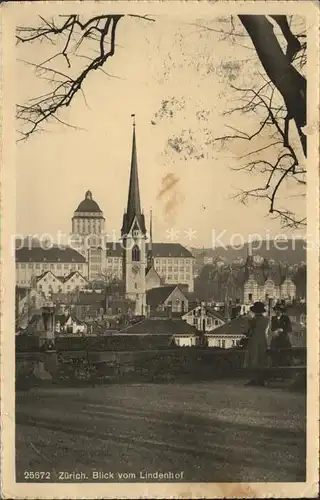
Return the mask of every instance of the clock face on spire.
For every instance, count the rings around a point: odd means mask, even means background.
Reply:
[[[138,264],[134,264],[136,265],[133,265],[132,270],[133,274],[136,275],[140,272],[140,266]]]

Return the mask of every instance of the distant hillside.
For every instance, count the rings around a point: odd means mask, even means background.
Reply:
[[[286,262],[290,265],[298,264],[302,261],[306,262],[305,240],[299,239],[288,239],[288,241],[283,242],[271,240],[264,240],[252,243],[252,254],[278,261]],[[237,259],[246,258],[248,254],[248,243],[245,243],[241,248],[236,248],[231,246],[211,248],[192,248],[191,251],[199,264],[204,264],[204,258],[224,259],[227,262],[231,262]]]

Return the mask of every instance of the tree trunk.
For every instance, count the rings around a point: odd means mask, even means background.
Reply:
[[[255,48],[260,61],[264,68],[269,78],[281,94],[284,100],[288,114],[288,118],[295,121],[300,137],[305,156],[306,154],[306,138],[300,129],[306,125],[306,80],[292,65],[289,58],[283,51],[275,34],[274,33],[272,23],[268,20],[266,16],[258,15],[239,15],[239,18],[249,35]]]

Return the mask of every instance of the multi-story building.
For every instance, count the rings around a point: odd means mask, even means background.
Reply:
[[[237,262],[231,264],[213,265],[208,264],[203,268],[200,276],[196,281],[196,292],[199,298],[204,301],[216,300],[224,302],[231,300],[238,303],[249,304],[258,301],[268,302],[268,299],[289,301],[297,297],[296,284],[296,276],[293,269],[288,268],[280,263],[257,256],[248,255],[247,259],[244,264]]]
[[[141,208],[138,174],[135,127],[134,126],[131,161],[128,201],[121,231],[121,238],[117,241],[107,241],[105,230],[105,218],[102,211],[89,190],[85,193],[85,197],[77,207],[72,218],[71,239],[70,247],[62,248],[55,246],[46,249],[42,245],[21,247],[16,252],[17,285],[29,287],[33,278],[37,279],[47,271],[51,271],[55,279],[60,280],[71,272],[78,271],[88,281],[100,281],[124,280],[127,298],[139,297],[140,304],[138,308],[140,312],[146,305],[145,296],[147,288],[165,285],[187,285],[189,293],[194,291],[194,258],[190,251],[178,243],[153,243],[151,235],[147,233],[144,214]],[[151,280],[151,268],[155,277],[160,276],[155,280]],[[157,281],[156,286],[151,283]],[[148,274],[150,279],[145,280]]]
[[[154,243],[153,241],[152,246],[153,261],[154,267],[164,284],[183,284],[188,285],[189,292],[194,292],[193,268],[194,264],[194,258],[190,251],[178,243]],[[123,274],[122,243],[107,243],[106,272],[106,276],[122,279]]]
[[[104,232],[105,220],[103,213],[97,203],[92,197],[92,192],[88,190],[85,194],[85,198],[81,202],[75,211],[72,220],[72,231],[71,235],[72,247],[84,256],[88,264],[88,276],[89,280],[99,279],[105,273],[106,265],[106,253],[104,250],[104,244],[105,236]]]
[[[58,277],[51,271],[45,271],[43,274],[36,278],[36,282],[35,285],[37,290],[45,295],[46,299],[50,297],[54,294],[71,294],[84,289],[88,285],[88,281],[84,277],[82,274],[77,271],[73,271],[66,276],[62,277]]]
[[[45,248],[40,246],[32,247],[25,246],[16,250],[16,285],[22,287],[30,287],[32,280],[37,278],[50,270],[57,278],[62,278],[75,271],[79,271],[85,278],[88,276],[88,265],[84,256],[75,250],[69,247],[61,248],[56,246],[49,248]]]

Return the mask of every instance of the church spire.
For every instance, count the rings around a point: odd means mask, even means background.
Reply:
[[[136,140],[135,125],[135,115],[132,115],[133,119],[133,138],[132,145],[131,166],[129,186],[128,200],[127,207],[127,214],[141,215],[141,212],[140,196],[139,187],[138,171],[137,162]]]
[[[141,211],[141,207],[139,185],[138,171],[137,158],[136,137],[135,124],[135,114],[132,115],[133,121],[133,134],[132,145],[131,164],[127,208],[123,221],[122,234],[130,231],[132,224],[135,218],[137,218],[140,226],[141,231],[145,234],[146,232],[144,218],[144,216]]]

